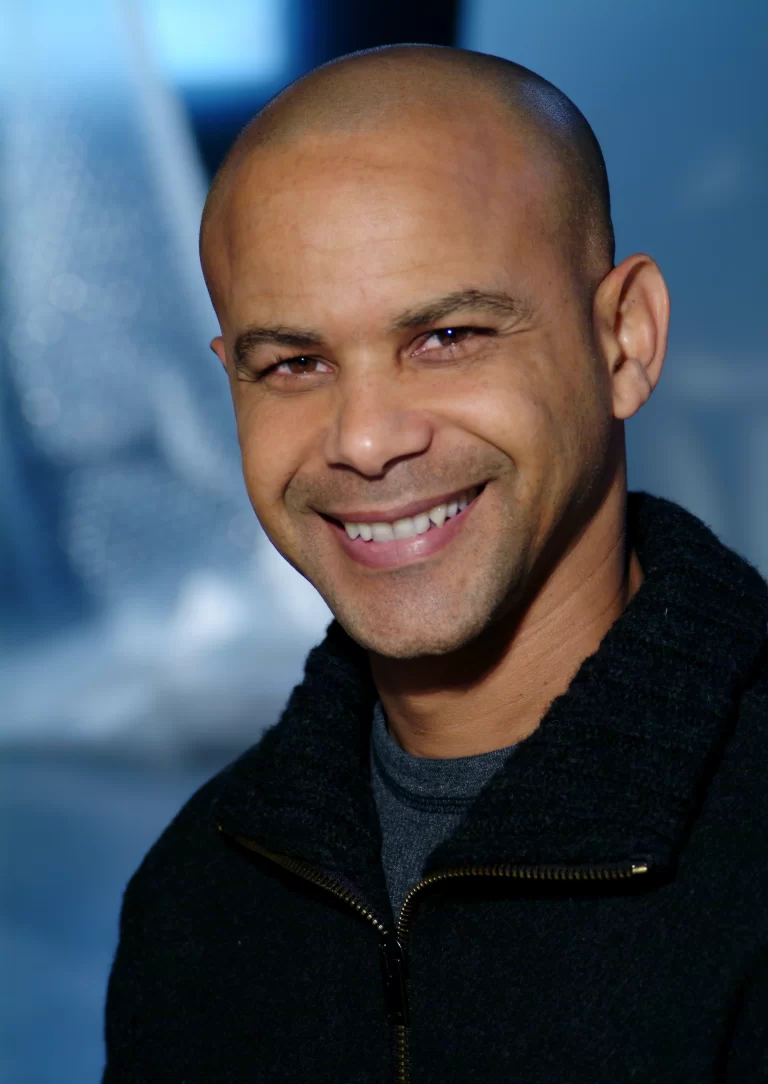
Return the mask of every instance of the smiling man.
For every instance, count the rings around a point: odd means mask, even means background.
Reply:
[[[403,45],[344,58],[307,75],[272,101],[240,136],[214,182],[203,217],[200,255],[222,330],[212,344],[230,381],[248,493],[273,545],[319,590],[337,617],[275,728],[193,798],[152,850],[127,889],[108,1002],[106,1081],[318,1081],[735,1082],[768,1081],[765,816],[767,588],[757,573],[678,506],[627,491],[623,423],[647,401],[662,370],[669,308],[665,282],[652,258],[636,254],[615,266],[607,183],[600,149],[586,121],[566,96],[526,69],[479,53]]]

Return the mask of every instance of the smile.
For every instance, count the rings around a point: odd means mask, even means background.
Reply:
[[[457,535],[485,487],[475,485],[442,502],[411,515],[389,520],[372,518],[367,521],[324,518],[345,553],[359,563],[373,568],[394,568],[430,556],[443,548]]]
[[[472,487],[448,502],[436,505],[427,511],[411,517],[406,517],[391,521],[376,521],[368,523],[356,523],[344,522],[343,525],[350,539],[360,538],[366,542],[389,542],[395,540],[405,540],[424,534],[434,528],[441,529],[446,521],[465,509],[479,495],[480,487]]]

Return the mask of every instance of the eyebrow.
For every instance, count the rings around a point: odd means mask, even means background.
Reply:
[[[433,324],[451,315],[472,310],[484,310],[520,319],[528,315],[531,310],[525,303],[503,292],[491,292],[475,289],[469,289],[452,293],[433,300],[418,308],[405,310],[392,324],[390,330],[394,332],[415,329]],[[301,350],[326,346],[326,340],[320,332],[307,328],[294,328],[283,325],[270,326],[251,326],[238,335],[234,345],[235,365],[243,364],[249,352],[259,345],[284,346]]]
[[[320,333],[309,329],[299,329],[279,325],[277,326],[254,326],[247,328],[237,336],[234,346],[234,357],[236,366],[243,364],[249,352],[255,347],[261,345],[279,345],[299,349],[309,349],[324,346],[326,342]]]
[[[523,302],[503,292],[491,292],[475,289],[469,289],[452,293],[428,303],[419,308],[407,310],[397,318],[392,326],[393,331],[409,330],[435,323],[453,314],[473,310],[484,310],[518,318],[522,318],[529,315],[529,307]]]

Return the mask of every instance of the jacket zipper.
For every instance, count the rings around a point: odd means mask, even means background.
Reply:
[[[638,858],[598,865],[590,864],[577,866],[496,864],[487,866],[471,865],[452,867],[431,873],[411,888],[404,899],[394,931],[388,930],[385,924],[354,891],[323,871],[299,859],[273,852],[247,837],[235,834],[231,838],[245,848],[259,854],[288,871],[330,892],[351,907],[364,919],[374,926],[381,936],[380,954],[387,1018],[391,1027],[397,1084],[410,1084],[409,1015],[407,992],[408,964],[407,951],[415,899],[426,888],[450,879],[480,877],[543,881],[607,881],[624,880],[648,873],[651,867],[650,859]],[[219,825],[219,832],[229,835],[223,827]]]

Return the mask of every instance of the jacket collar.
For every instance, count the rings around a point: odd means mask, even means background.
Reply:
[[[585,660],[565,693],[553,702],[539,726],[482,792],[465,822],[431,857],[430,868],[467,862],[601,862],[649,854],[662,864],[671,861],[680,847],[734,719],[739,697],[758,663],[768,620],[768,587],[752,567],[721,544],[699,520],[672,503],[643,494],[631,494],[628,503],[628,533],[644,571],[644,582],[594,654]],[[273,849],[369,883],[380,862],[380,832],[370,784],[369,741],[375,694],[365,653],[333,622],[323,643],[308,655],[304,681],[294,691],[279,723],[224,774],[213,814],[226,830],[248,836]]]

